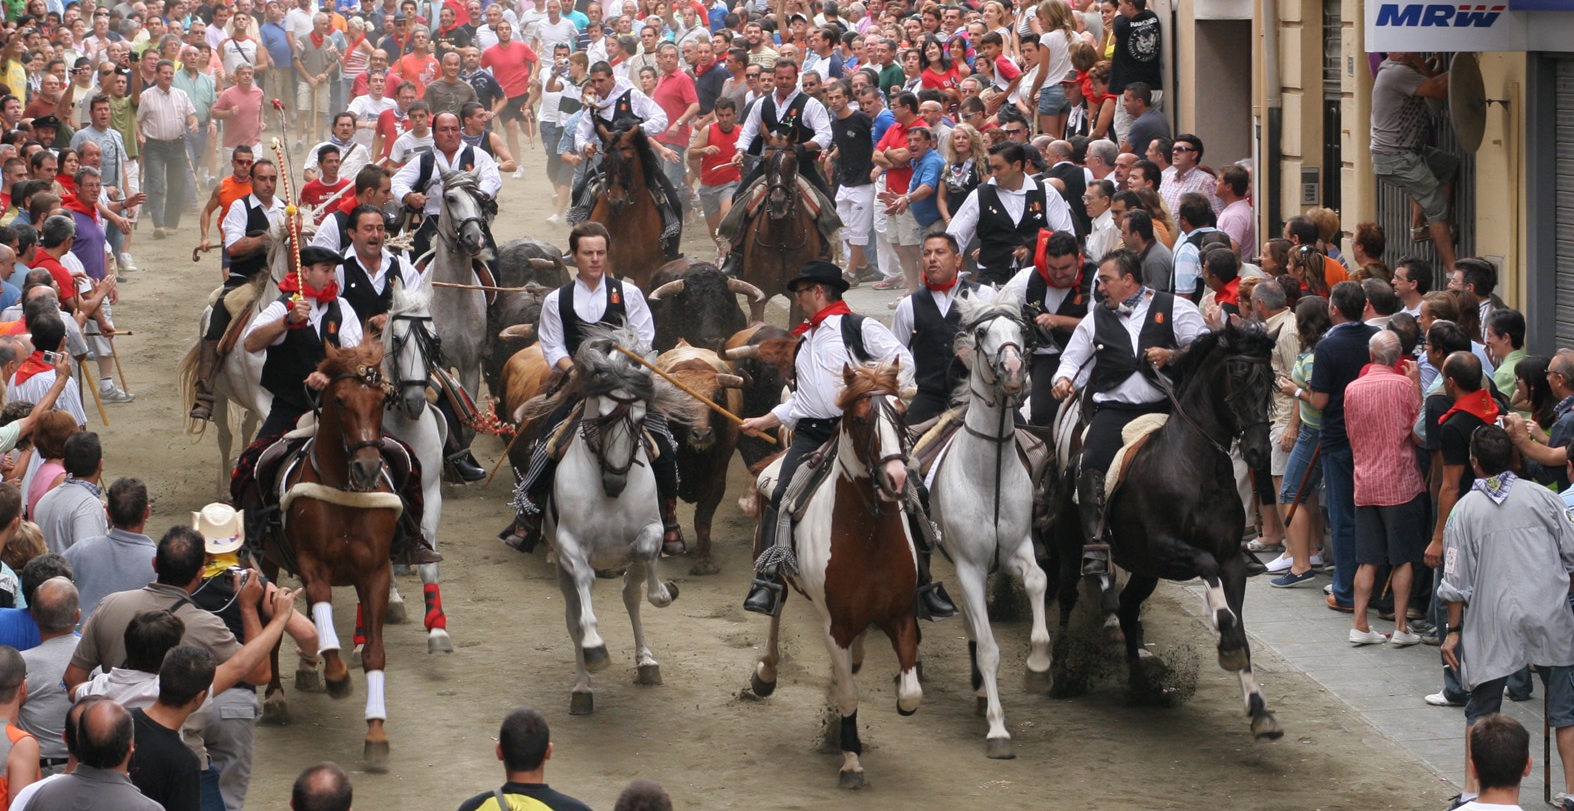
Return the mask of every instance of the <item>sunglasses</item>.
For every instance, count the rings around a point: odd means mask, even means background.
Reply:
[[[1172,152],[1183,152],[1187,153],[1197,151],[1193,148],[1188,146],[1172,146]]]

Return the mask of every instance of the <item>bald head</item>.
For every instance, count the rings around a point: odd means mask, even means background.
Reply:
[[[1050,144],[1048,149],[1051,159],[1057,162],[1071,160],[1074,153],[1074,148],[1070,141],[1062,140],[1055,140]]]
[[[1369,350],[1372,363],[1384,366],[1392,366],[1398,361],[1401,351],[1401,345],[1399,337],[1396,333],[1388,330],[1380,330],[1369,339]]]

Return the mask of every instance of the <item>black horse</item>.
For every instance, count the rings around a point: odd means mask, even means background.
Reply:
[[[1269,363],[1276,339],[1257,322],[1242,322],[1202,336],[1176,359],[1172,416],[1129,459],[1124,476],[1107,500],[1103,531],[1113,562],[1131,574],[1119,597],[1118,617],[1125,640],[1131,687],[1141,693],[1150,689],[1141,658],[1146,655],[1139,612],[1160,578],[1178,581],[1202,579],[1210,618],[1219,633],[1218,658],[1221,668],[1239,674],[1254,736],[1274,740],[1283,734],[1254,679],[1242,616],[1247,567],[1238,537],[1246,518],[1237,490],[1229,449],[1235,441],[1248,466],[1265,468],[1270,454],[1269,415],[1274,377]],[[1057,590],[1061,609],[1061,633],[1057,635],[1055,652],[1057,695],[1067,691],[1063,668],[1069,651],[1067,631],[1075,602],[1083,540],[1073,521],[1064,521],[1055,535],[1060,573]]]

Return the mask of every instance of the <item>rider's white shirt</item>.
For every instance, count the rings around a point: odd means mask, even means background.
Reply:
[[[1076,381],[1084,368],[1091,369],[1095,361],[1094,326],[1096,321],[1091,315],[1083,319],[1074,331],[1053,377],[1055,383],[1064,378]],[[1140,373],[1135,373],[1107,392],[1094,392],[1094,402],[1115,402],[1131,404],[1147,404],[1163,401],[1167,395]],[[1172,314],[1172,328],[1178,346],[1184,348],[1209,330],[1197,306],[1183,297],[1175,296]],[[1121,323],[1128,334],[1134,353],[1139,345],[1140,333],[1153,297],[1151,289],[1147,289],[1132,313],[1121,318]],[[1146,363],[1145,359],[1139,358],[1139,363]]]
[[[1032,265],[1021,270],[1000,289],[999,296],[1007,297],[1025,305],[1030,277],[1037,272]],[[1047,312],[1054,313],[1060,308],[1066,297],[1073,293],[1073,288],[1058,288],[1047,284],[1042,305]],[[1059,353],[1059,346],[1053,343],[1036,345],[1034,355],[1050,355]]]
[[[544,299],[537,329],[538,339],[549,368],[556,368],[558,361],[569,356],[566,346],[559,301],[561,290],[555,290]],[[636,332],[647,347],[653,342],[655,335],[653,318],[642,291],[629,281],[623,280],[624,305],[629,328]],[[604,275],[600,283],[593,291],[582,279],[575,277],[574,311],[583,323],[590,324],[600,322],[608,306]]]
[[[391,185],[393,199],[402,201],[404,197],[414,191],[422,192],[428,196],[423,211],[428,217],[440,216],[442,208],[443,184],[441,174],[443,170],[454,169],[465,170],[464,166],[455,164],[466,148],[462,145],[451,157],[435,147],[432,152],[435,162],[428,185],[425,190],[412,188],[420,176],[420,160],[412,160],[406,164],[394,175]],[[483,150],[476,148],[472,150],[475,162],[473,168],[477,175],[479,189],[488,197],[495,200],[502,186],[500,173],[494,159]]]
[[[357,315],[352,307],[341,299],[336,299],[340,304],[340,314],[341,320],[338,336],[338,345],[342,348],[352,348],[358,346],[362,339],[362,329]],[[283,302],[276,300],[263,310],[253,321],[246,331],[247,338],[260,328],[284,319],[290,308]],[[308,328],[320,332],[320,323],[327,311],[327,306],[318,300],[310,299],[311,307],[308,316]],[[269,346],[277,346],[283,343],[288,333],[286,329]]]
[[[822,152],[831,148],[833,138],[829,113],[823,104],[813,97],[809,97],[802,112],[802,123],[814,133],[810,140],[819,145]],[[761,101],[751,106],[745,119],[735,144],[740,153],[748,150],[761,129],[761,115],[766,100],[762,97]],[[768,98],[778,112],[778,121],[781,112],[791,106],[802,91],[795,89],[784,99],[779,101],[773,92]]]
[[[968,245],[974,237],[979,223],[979,188],[970,192],[952,218],[946,229],[962,246]],[[992,178],[986,183],[995,187],[1002,205],[1014,222],[1020,223],[1023,216],[1028,193],[1037,189],[1041,184],[1029,175],[1025,175],[1017,191],[999,187]],[[1045,227],[1053,231],[1074,232],[1075,228],[1069,204],[1054,189],[1046,188]]]
[[[390,272],[396,272],[404,289],[412,291],[421,288],[424,278],[408,259],[401,255],[396,255],[385,248],[381,250],[379,266],[374,270],[367,273],[376,293],[381,294],[386,291]],[[347,289],[346,276],[343,264],[335,270],[335,278],[341,292]],[[353,243],[345,251],[343,255],[347,261],[354,261],[359,265],[361,264]]]
[[[225,215],[221,225],[221,230],[226,251],[232,248],[236,242],[247,237],[247,226],[250,208],[263,207],[272,226],[281,223],[284,214],[285,206],[281,198],[275,197],[270,206],[264,206],[254,193],[232,203]]]
[[[348,145],[339,145],[330,140],[319,143],[310,149],[303,171],[308,170],[318,171],[319,160],[318,153],[324,146],[333,145],[339,147],[341,162],[339,173],[340,179],[347,179],[353,183],[356,174],[367,164],[370,154],[369,146],[362,144],[354,136]]]
[[[582,116],[575,133],[576,143],[580,145],[599,144],[600,139],[595,129],[596,122],[610,123],[614,116],[616,103],[625,93],[629,94],[631,113],[642,120],[640,128],[649,137],[653,138],[663,133],[668,127],[668,117],[661,107],[626,79],[618,78],[613,89],[605,98],[594,98],[587,91],[582,99],[586,106],[594,109],[594,114]]]
[[[843,413],[836,403],[844,387],[843,365],[852,362],[841,335],[841,315],[832,315],[804,335],[795,362],[797,389],[786,402],[772,409],[772,413],[786,426],[793,427],[802,419],[824,419],[839,418]],[[899,387],[905,390],[913,386],[913,359],[911,354],[882,323],[866,316],[862,321],[861,330],[864,346],[870,358],[883,362],[899,360]]]
[[[948,291],[938,292],[926,287],[913,294],[903,297],[899,302],[893,315],[891,330],[897,341],[905,347],[911,348],[915,325],[912,299],[914,295],[929,296],[933,299],[942,317],[948,316],[961,288],[960,281]],[[997,294],[993,288],[981,285],[969,294],[972,299],[978,301],[994,301]]]

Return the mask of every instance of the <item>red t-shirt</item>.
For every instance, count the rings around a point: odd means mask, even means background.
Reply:
[[[29,264],[31,268],[43,268],[49,271],[59,290],[60,298],[62,302],[77,295],[76,284],[69,271],[56,259],[48,254],[42,248],[38,248]]]
[[[300,202],[305,205],[318,206],[341,191],[351,184],[351,179],[341,177],[333,186],[325,185],[320,177],[303,186],[299,194]],[[320,224],[332,208],[324,208],[315,215],[315,222]]]
[[[713,155],[706,155],[702,157],[700,180],[701,184],[707,186],[718,186],[741,180],[740,168],[730,163],[736,152],[736,141],[738,130],[736,125],[729,131],[723,131],[718,123],[711,123],[708,132],[708,146],[718,147],[719,152]]]
[[[412,125],[408,115],[400,117],[396,108],[383,111],[380,115],[374,132],[383,137],[382,151],[378,158],[386,158],[390,156],[393,144],[402,133],[409,131]]]
[[[693,78],[680,69],[671,73],[659,77],[652,98],[667,115],[669,128],[676,123],[690,105],[699,102]],[[658,136],[657,140],[662,143],[686,148],[690,141],[691,127],[685,125],[674,135],[664,133]]]
[[[440,73],[439,64],[435,57],[429,55],[424,58],[412,53],[401,57],[393,67],[391,73],[415,85],[418,98],[424,97],[424,91],[427,83],[437,78]]]
[[[887,130],[876,146],[876,150],[897,149],[908,149],[907,127],[896,121]],[[885,170],[887,190],[902,193],[906,192],[911,182],[913,170],[910,164]],[[915,123],[923,121],[920,119],[915,119]]]
[[[921,85],[922,89],[949,90],[957,89],[959,82],[959,69],[953,66],[944,73],[937,72],[932,68],[926,68],[921,75]]]
[[[538,60],[537,54],[527,45],[517,40],[512,40],[506,45],[501,42],[485,50],[481,59],[481,65],[492,70],[494,77],[502,87],[506,96],[511,99],[526,95],[529,91],[529,75],[533,66]]]

